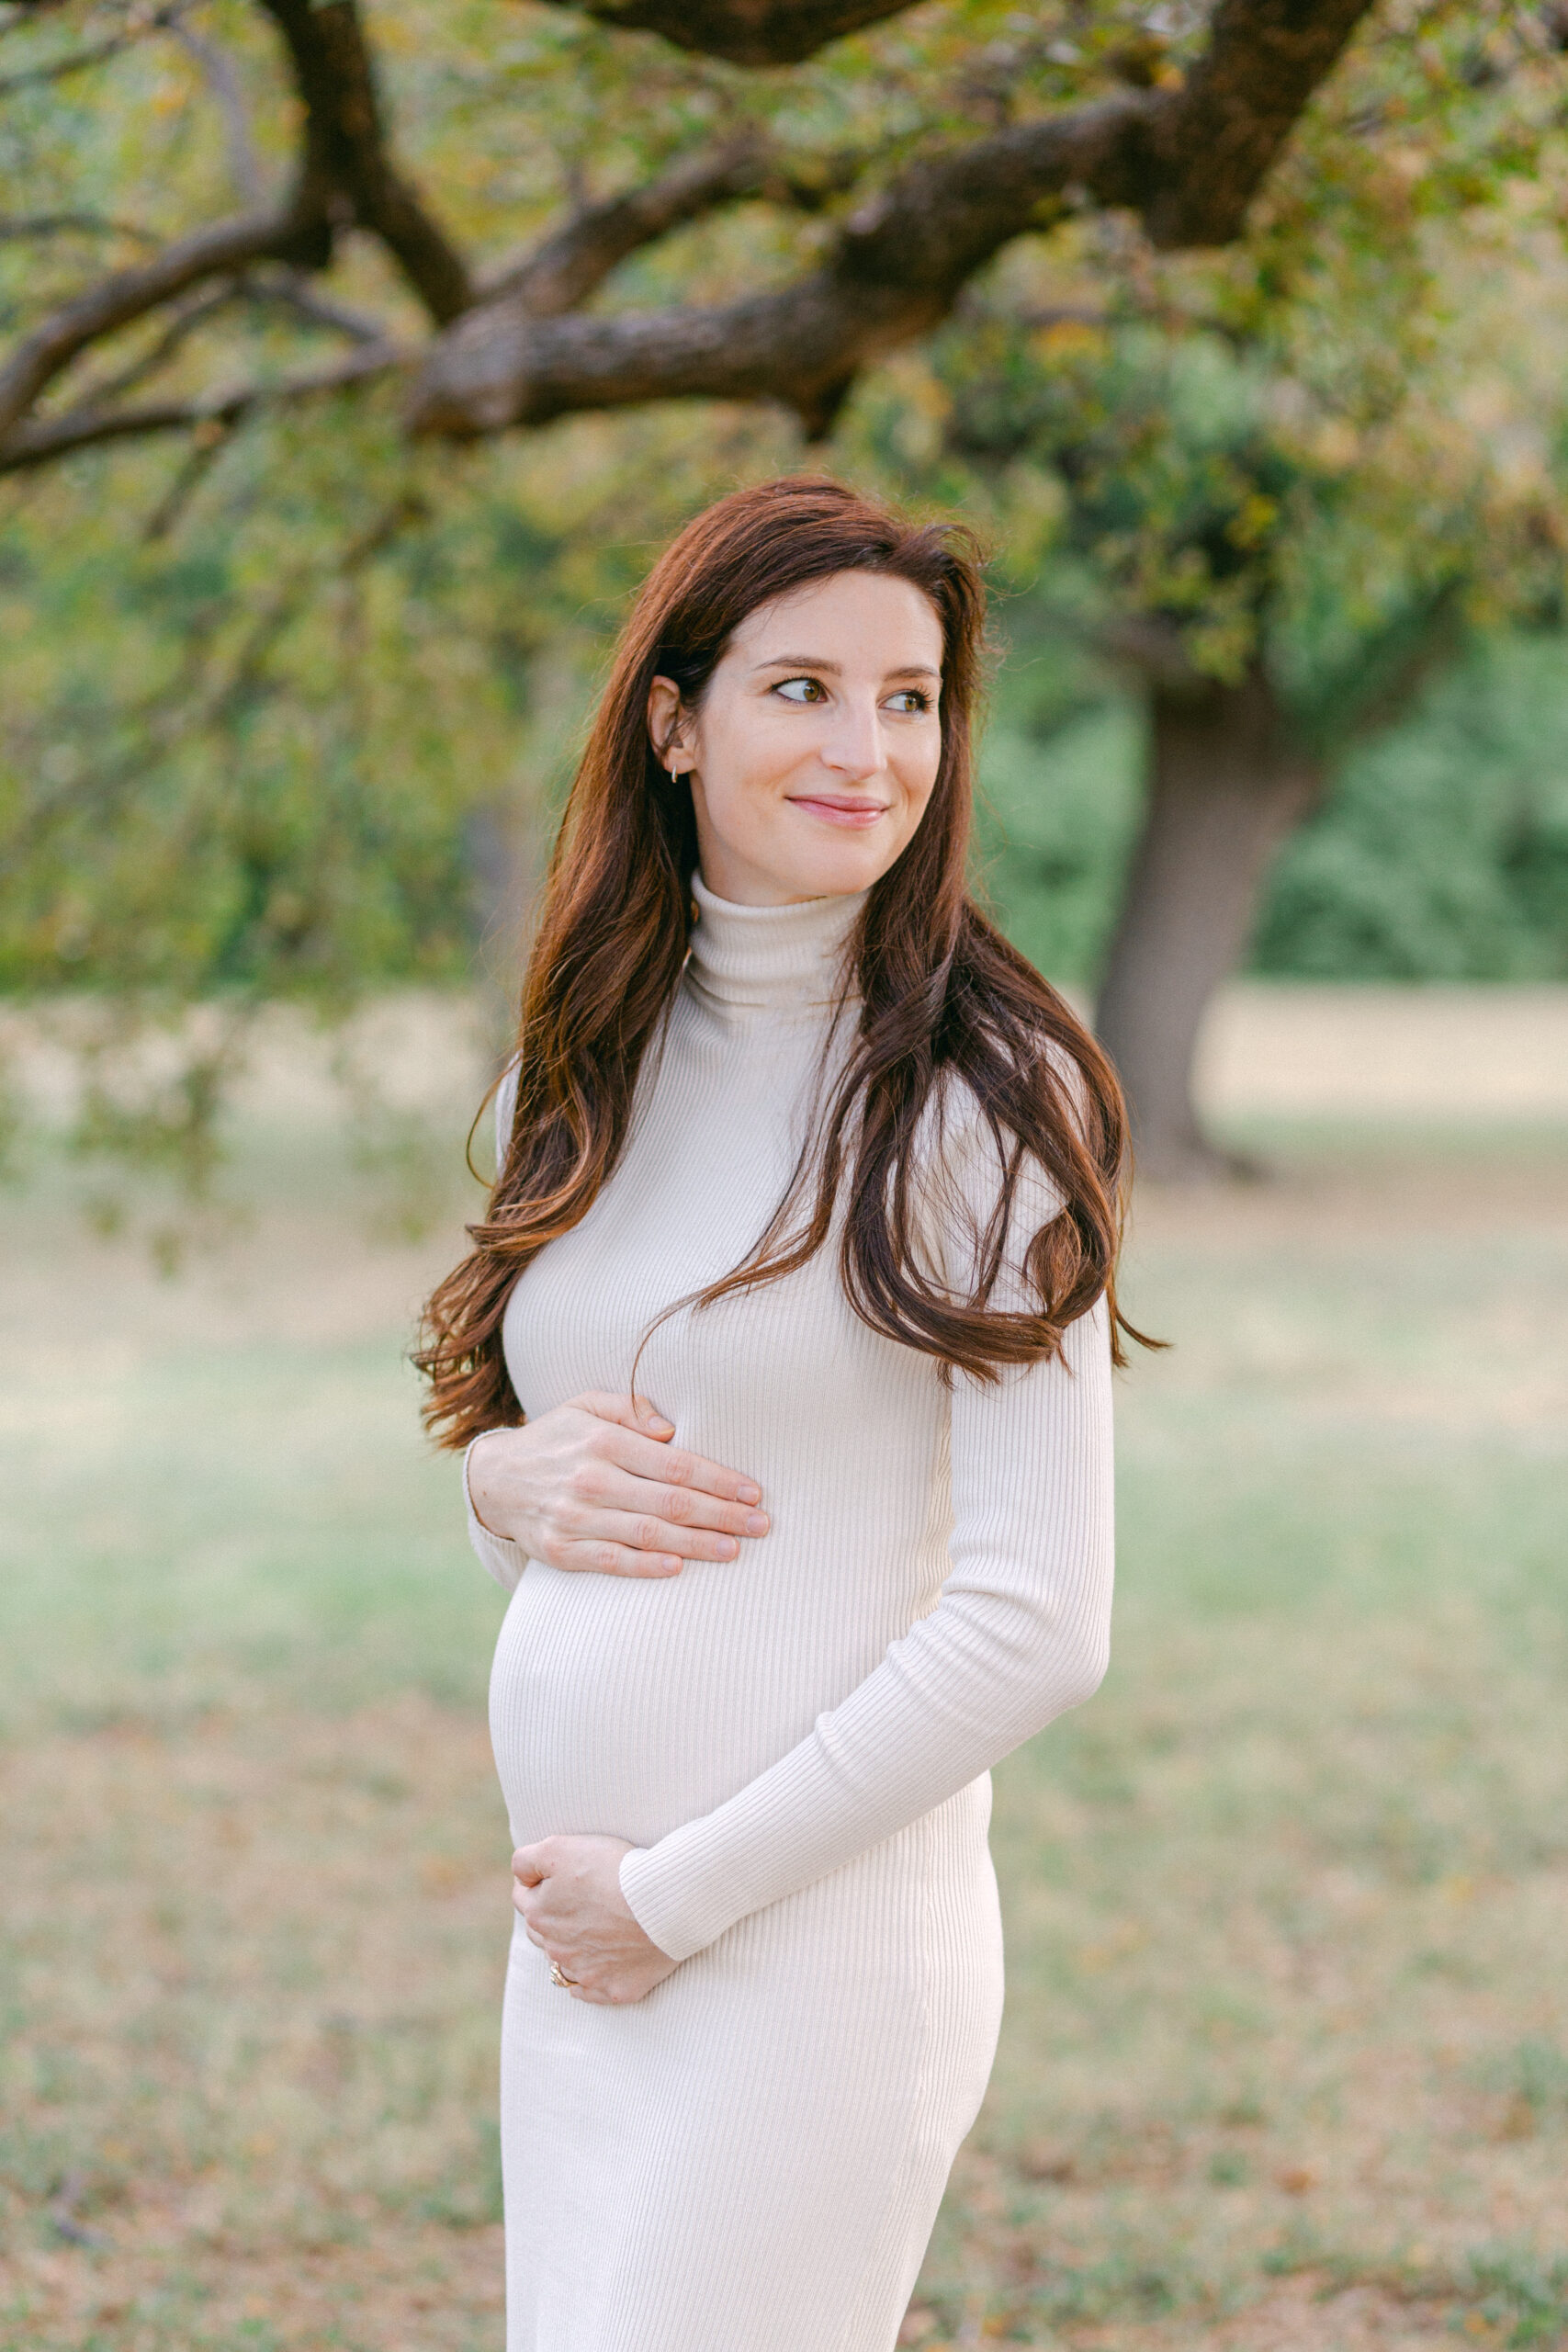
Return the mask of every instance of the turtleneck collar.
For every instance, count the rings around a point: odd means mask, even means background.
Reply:
[[[751,907],[718,899],[694,873],[691,890],[698,913],[692,935],[686,980],[705,1001],[728,1013],[760,1011],[789,1017],[821,1011],[835,1001],[842,980],[842,951],[864,902],[865,893],[818,899],[787,906]]]

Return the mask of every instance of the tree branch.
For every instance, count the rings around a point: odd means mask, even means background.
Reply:
[[[580,307],[623,260],[685,222],[728,203],[761,195],[795,203],[818,203],[852,178],[859,159],[830,158],[809,178],[791,175],[790,164],[756,133],[750,131],[687,158],[656,181],[593,205],[585,206],[483,291],[486,301],[513,298],[535,318],[556,316]]]
[[[298,216],[292,208],[267,209],[230,218],[177,241],[147,262],[114,274],[57,309],[22,341],[0,372],[0,442],[6,436],[47,387],[85,348],[183,293],[206,277],[237,270],[260,258],[287,258],[300,232]]]
[[[465,262],[390,160],[370,55],[354,0],[259,0],[285,40],[307,119],[303,184],[331,220],[350,218],[382,239],[437,325],[454,320],[471,304],[475,293]]]
[[[84,386],[71,413],[107,413],[122,402],[127,393],[160,372],[177,354],[194,333],[225,310],[239,305],[282,308],[307,324],[345,335],[360,347],[389,348],[392,339],[384,322],[319,297],[299,273],[286,272],[276,277],[251,275],[223,280],[194,295],[174,311],[152,344],[117,373]]]
[[[303,151],[291,199],[204,229],[65,303],[24,340],[0,372],[0,462],[8,470],[92,442],[179,428],[226,412],[224,401],[178,401],[134,411],[91,395],[62,416],[22,424],[39,396],[84,348],[209,278],[238,277],[260,259],[319,268],[330,258],[333,227],[352,220],[381,238],[442,330],[427,351],[408,412],[414,432],[464,438],[572,413],[671,398],[774,399],[820,434],[859,371],[946,317],[967,279],[1013,237],[1049,226],[1071,204],[1132,209],[1164,246],[1222,243],[1241,232],[1247,203],[1371,0],[1218,0],[1209,45],[1180,88],[1135,87],[916,160],[845,222],[823,264],[789,288],[721,307],[585,317],[579,307],[626,255],[713,207],[757,193],[805,200],[784,164],[750,137],[705,151],[644,187],[582,209],[479,297],[460,256],[392,164],[355,0],[258,0],[285,40],[305,113]],[[846,0],[590,0],[589,12],[615,23],[646,22],[690,43],[729,41],[733,54],[783,59],[785,40],[825,40],[895,8]],[[374,322],[354,322],[316,305],[314,321],[367,338],[350,374],[405,364]],[[236,414],[266,393],[254,386],[225,397]]]
[[[83,387],[76,407],[83,410],[102,411],[123,400],[124,396],[157,373],[174,358],[194,332],[237,299],[238,282],[226,279],[196,294],[167,318],[156,338],[143,352],[113,375]]]
[[[386,322],[318,293],[303,272],[287,269],[276,276],[250,275],[234,288],[237,295],[252,304],[277,304],[308,324],[342,334],[362,346],[389,346],[393,339]]]
[[[1220,0],[1212,43],[1180,89],[1128,89],[1057,116],[1015,125],[914,163],[848,221],[830,257],[795,287],[725,307],[604,318],[534,313],[516,289],[482,302],[437,337],[412,392],[409,420],[414,432],[462,438],[564,414],[667,398],[773,399],[797,410],[813,434],[824,431],[851,381],[869,363],[928,330],[948,313],[964,282],[1012,237],[1049,225],[1069,200],[1134,210],[1164,244],[1222,243],[1240,233],[1247,203],[1317,85],[1330,69],[1371,0]]]
[[[553,5],[570,6],[602,22],[622,28],[657,32],[682,49],[751,68],[799,62],[836,39],[904,11],[912,0],[553,0]]]
[[[84,405],[56,416],[18,424],[0,444],[0,475],[28,470],[84,448],[130,438],[147,438],[181,431],[230,428],[254,410],[305,402],[412,365],[414,355],[399,346],[385,344],[356,350],[327,368],[301,375],[193,398],[124,409]]]
[[[0,215],[0,242],[16,242],[69,234],[125,237],[146,246],[159,243],[153,233],[137,225],[88,211],[69,211],[37,215]]]
[[[238,199],[248,207],[260,207],[267,196],[266,183],[239,76],[231,54],[220,43],[181,24],[173,28],[175,40],[196,62],[209,85],[223,120],[229,175]]]
[[[1012,234],[1043,224],[1042,208],[1070,184],[1105,183],[1128,201],[1151,100],[1127,93],[1064,118],[1016,128],[912,167],[850,221],[830,261],[795,287],[720,308],[615,316],[536,318],[515,295],[477,308],[437,340],[413,392],[410,421],[416,432],[463,436],[545,421],[564,413],[675,397],[774,398],[796,409],[812,431],[824,430],[847,385],[863,367],[939,322],[973,270]]]
[[[151,17],[131,24],[126,31],[82,50],[0,78],[0,100],[20,88],[51,84],[110,60],[153,33],[171,28],[195,0],[171,0],[171,4],[157,8]]]
[[[1367,11],[1368,0],[1221,0],[1213,18],[1209,46],[1190,74],[1177,104],[1159,124],[1156,134],[1162,187],[1145,210],[1145,226],[1155,244],[1167,249],[1224,244],[1240,234],[1248,203],[1277,158],[1297,120]]]
[[[353,218],[383,237],[438,322],[454,318],[472,297],[466,268],[391,166],[385,151],[370,63],[353,0],[261,0],[284,34],[305,112],[303,149],[293,195],[277,208],[258,208],[180,238],[144,263],[115,273],[58,308],[20,342],[0,371],[0,447],[21,447],[15,431],[43,392],[84,350],[210,277],[233,275],[261,259],[324,266],[335,222]],[[168,426],[126,424],[124,411],[96,438]],[[66,424],[58,418],[37,428],[45,437]]]

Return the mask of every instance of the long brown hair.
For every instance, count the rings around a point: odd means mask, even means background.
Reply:
[[[424,1416],[448,1447],[523,1418],[502,1356],[502,1318],[515,1279],[540,1250],[578,1224],[613,1172],[624,1145],[642,1060],[676,992],[687,950],[697,843],[689,785],[668,775],[649,739],[647,711],[652,678],[669,676],[694,707],[736,628],[757,608],[808,583],[854,570],[899,576],[927,594],[942,623],[942,752],[933,791],[916,832],[892,868],[871,888],[850,949],[860,999],[857,1031],[811,1152],[759,1245],[696,1303],[782,1277],[824,1246],[841,1199],[840,1274],[852,1306],[875,1330],[982,1378],[1058,1351],[1066,1326],[1108,1295],[1115,1361],[1122,1360],[1114,1285],[1128,1149],[1123,1103],[1110,1063],[1069,1007],[989,922],[965,892],[972,790],[971,720],[980,684],[985,609],[977,546],[963,528],[912,525],[832,481],[790,478],[728,496],[688,524],[654,566],[628,617],[565,811],[522,995],[512,1132],[484,1220],[468,1227],[474,1249],[431,1296],[416,1363],[432,1384]],[[967,1092],[998,1153],[998,1187],[966,1295],[933,1281],[919,1245],[925,1182],[919,1146],[954,1080]],[[1020,1175],[1030,1159],[1043,1167],[1065,1204],[1030,1241],[1022,1264],[1037,1297],[1016,1312],[992,1306]],[[793,1232],[784,1231],[812,1174],[810,1206]]]

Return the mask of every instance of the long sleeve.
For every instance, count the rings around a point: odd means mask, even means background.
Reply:
[[[479,1440],[477,1436],[464,1453],[462,1479],[469,1543],[483,1566],[505,1592],[512,1593],[520,1580],[527,1556],[516,1542],[496,1534],[483,1524],[475,1510],[468,1477],[469,1455]]]
[[[469,1458],[479,1439],[476,1437],[465,1451],[462,1466],[462,1483],[469,1543],[487,1572],[508,1594],[516,1589],[527,1557],[516,1542],[499,1536],[484,1526],[474,1507],[469,1481]],[[495,1106],[496,1168],[500,1169],[504,1159],[516,1097],[517,1084],[515,1069],[509,1069],[498,1089]]]
[[[689,1958],[740,1918],[827,1874],[944,1801],[1055,1717],[1092,1695],[1107,1666],[1112,1573],[1111,1396],[1107,1310],[1102,1303],[1067,1331],[1065,1358],[1009,1372],[995,1385],[955,1376],[951,1400],[952,1567],[934,1610],[889,1647],[881,1663],[794,1748],[722,1804],[623,1860],[620,1884],[645,1933],[672,1959]],[[1043,1179],[1021,1188],[1014,1227],[1028,1237],[1052,1211]]]

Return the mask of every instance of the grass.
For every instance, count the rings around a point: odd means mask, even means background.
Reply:
[[[1009,2017],[989,2102],[959,2166],[905,2338],[935,2348],[996,2340],[1081,2348],[1568,2344],[1568,1973],[1561,1962],[1568,1880],[1568,1564],[1562,1534],[1568,1335],[1568,1138],[1549,1131],[1480,1143],[1292,1129],[1279,1183],[1214,1199],[1152,1198],[1141,1208],[1128,1284],[1134,1316],[1179,1343],[1130,1375],[1122,1404],[1122,1583],[1115,1668],[1100,1697],[1001,1769],[994,1837],[1010,1928]],[[330,1136],[306,1127],[248,1138],[249,1227],[169,1283],[130,1244],[85,1238],[64,1176],[46,1168],[6,1208],[0,1473],[6,1498],[0,1605],[0,1796],[6,1860],[0,1934],[0,2345],[7,2352],[495,2352],[502,2340],[493,2043],[506,1930],[505,1828],[489,1763],[481,1695],[499,1603],[461,1544],[451,1467],[423,1453],[400,1350],[419,1293],[452,1246],[367,1242]]]

